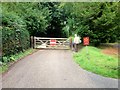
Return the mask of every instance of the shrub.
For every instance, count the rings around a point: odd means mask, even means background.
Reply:
[[[3,53],[2,52],[3,56],[9,56],[13,54],[15,54],[21,51],[23,51],[29,48],[30,46],[30,36],[28,30],[26,30],[26,25],[23,19],[16,14],[12,12],[3,12],[2,23],[2,30],[1,28],[0,32],[2,32],[2,45],[3,49],[2,47],[3,51],[2,49]]]

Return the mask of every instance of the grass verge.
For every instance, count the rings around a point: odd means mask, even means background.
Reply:
[[[3,62],[2,65],[1,67],[0,65],[0,73],[3,73],[8,70],[9,66],[10,66],[17,61],[32,53],[35,52],[35,49],[29,49],[23,52],[20,52],[14,55],[3,57],[4,64]]]
[[[120,70],[118,64],[118,58],[116,58],[112,56],[103,54],[101,51],[102,50],[97,48],[90,46],[87,47],[88,49],[88,55],[86,52],[86,47],[83,48],[82,49],[80,52],[76,53],[73,55],[74,59],[82,68],[92,72],[106,77],[117,78],[118,78],[118,70]]]

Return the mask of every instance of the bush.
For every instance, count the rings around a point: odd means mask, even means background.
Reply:
[[[3,33],[2,36],[3,52],[3,56],[8,55],[14,54],[24,50],[30,47],[29,34],[27,30],[21,30],[18,32],[15,31],[17,30],[11,29],[8,27],[3,27],[2,32]]]
[[[26,30],[26,25],[23,19],[16,14],[12,12],[3,12],[2,23],[2,30],[1,28],[0,32],[2,32],[2,48],[3,46],[2,50],[3,48],[2,52],[3,51],[2,53],[3,57],[13,55],[11,54],[15,54],[21,51],[23,51],[29,48],[30,46],[30,36],[28,30]]]

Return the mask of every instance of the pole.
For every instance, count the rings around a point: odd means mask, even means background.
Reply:
[[[34,35],[34,50],[36,47],[36,37]]]
[[[32,35],[30,38],[30,42],[31,48],[34,48],[34,39]]]
[[[86,44],[86,50],[88,56],[88,48]]]
[[[89,57],[88,48],[86,44],[86,51],[87,59],[90,60]]]

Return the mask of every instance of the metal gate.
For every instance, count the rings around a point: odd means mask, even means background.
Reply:
[[[34,37],[34,48],[38,48],[51,49],[70,49],[69,46],[69,42],[68,38],[48,38],[38,37]]]

